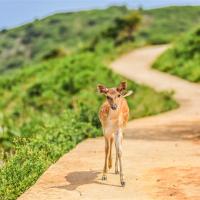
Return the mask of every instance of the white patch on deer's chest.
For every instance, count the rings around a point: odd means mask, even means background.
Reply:
[[[119,125],[122,123],[120,123],[122,120],[122,115],[115,112],[118,112],[116,111],[111,111],[108,116],[107,120],[105,124],[106,124],[104,128],[104,135],[108,136],[110,135],[114,135],[112,134],[116,133],[119,128]]]

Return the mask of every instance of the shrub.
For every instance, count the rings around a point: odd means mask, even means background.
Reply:
[[[179,39],[174,45],[174,46],[169,49],[160,56],[158,60],[154,63],[153,67],[162,71],[164,71],[188,80],[194,82],[200,82],[200,32],[200,28],[198,28],[188,33],[184,36]]]
[[[48,52],[43,56],[43,60],[45,60],[59,57],[63,57],[67,55],[67,53],[65,49],[63,48],[55,48],[53,49]]]
[[[84,139],[90,137],[95,137],[100,135],[100,131],[98,130],[89,123],[81,122],[77,123],[77,118],[72,112],[68,112],[63,114],[60,118],[56,118],[52,119],[48,117],[44,118],[41,126],[37,128],[37,133],[36,137],[32,138],[31,140],[19,138],[16,142],[15,149],[15,155],[8,161],[4,167],[0,169],[0,199],[7,200],[13,200],[34,183],[38,178],[49,166],[53,162],[54,162],[61,156],[72,148],[78,143]]]

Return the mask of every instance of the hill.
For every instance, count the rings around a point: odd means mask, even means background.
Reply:
[[[200,82],[200,28],[196,28],[195,30],[189,32],[182,37],[168,50],[162,55],[160,57],[154,64],[153,67],[162,71],[170,73],[193,82]]]
[[[27,66],[47,58],[52,57],[68,55],[79,50],[86,48],[97,40],[96,37],[102,43],[99,48],[104,49],[104,44],[109,42],[111,47],[113,44],[113,40],[105,42],[105,38],[98,38],[110,27],[112,27],[116,20],[128,14],[132,11],[123,6],[119,7],[114,6],[103,10],[98,10],[84,11],[73,13],[63,13],[50,16],[40,20],[36,20],[33,22],[17,28],[9,30],[2,30],[0,33],[0,73],[5,72],[11,69],[26,65]],[[141,10],[142,22],[138,30],[134,41],[135,45],[154,44],[171,42],[173,40],[179,35],[191,28],[200,21],[200,7],[183,6],[181,7],[170,7],[148,10]]]
[[[40,20],[36,20],[33,22],[17,28],[9,30],[2,30],[0,34],[0,70],[3,71],[14,68],[41,60],[50,54],[57,52],[63,54],[69,54],[78,50],[90,43],[94,38],[100,32],[111,26],[115,18],[120,17],[126,13],[127,13],[127,9],[124,7],[111,7],[104,10],[97,10],[85,11],[70,13],[66,13],[56,14],[45,18]]]
[[[138,36],[148,41],[148,43],[155,44],[160,44],[172,42],[189,30],[190,30],[198,24],[200,23],[200,6],[170,6],[172,7],[167,7],[155,9],[145,10],[141,12],[144,16],[143,23],[139,32]]]

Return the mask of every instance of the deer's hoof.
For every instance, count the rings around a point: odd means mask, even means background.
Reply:
[[[124,187],[125,185],[125,181],[123,181],[125,180],[121,181],[121,186]]]
[[[107,176],[105,175],[103,175],[102,178],[103,181],[107,180]]]
[[[117,170],[115,170],[115,174],[119,174],[119,171]]]

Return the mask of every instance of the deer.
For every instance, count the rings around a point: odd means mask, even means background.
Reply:
[[[125,181],[123,173],[122,158],[122,148],[123,134],[123,130],[126,125],[128,121],[129,115],[129,108],[127,102],[125,98],[126,97],[132,94],[132,91],[129,91],[129,92],[125,94],[126,89],[128,84],[124,81],[120,83],[118,87],[114,88],[108,88],[105,86],[101,84],[97,85],[97,88],[100,94],[102,94],[106,96],[106,100],[105,101],[101,106],[99,112],[99,119],[101,123],[104,137],[105,141],[105,159],[103,171],[102,180],[107,180],[107,174],[108,168],[111,169],[112,167],[112,150],[113,140],[115,143],[116,154],[115,165],[115,174],[119,174],[120,178],[121,186],[125,187]]]

